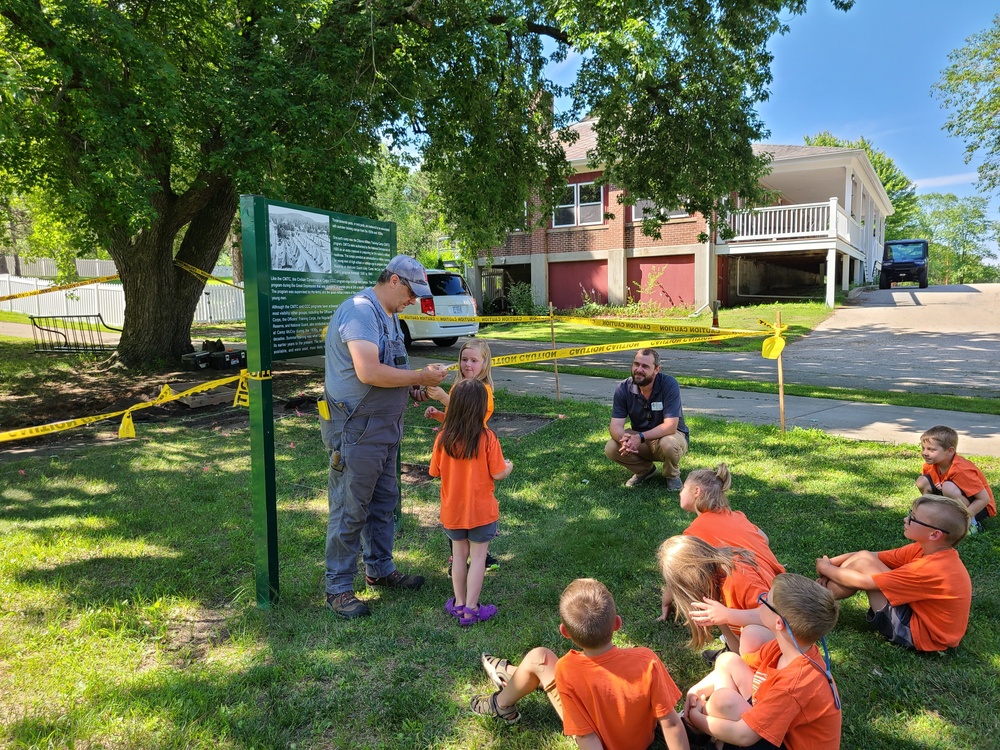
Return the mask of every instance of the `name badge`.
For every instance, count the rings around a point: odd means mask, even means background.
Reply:
[[[656,402],[651,402],[650,407],[651,411],[663,411],[663,403],[658,401]]]

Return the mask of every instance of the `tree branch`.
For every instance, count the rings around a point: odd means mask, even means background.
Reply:
[[[533,34],[547,36],[557,41],[570,45],[570,41],[568,36],[560,27],[528,21],[524,24],[527,31]],[[510,20],[508,16],[501,15],[487,16],[487,22],[493,25],[497,26],[506,24]]]

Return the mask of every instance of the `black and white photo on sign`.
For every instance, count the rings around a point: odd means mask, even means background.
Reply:
[[[269,206],[269,222],[271,271],[294,271],[320,273],[330,273],[332,266],[331,248],[328,217],[322,215],[294,209],[273,206]]]

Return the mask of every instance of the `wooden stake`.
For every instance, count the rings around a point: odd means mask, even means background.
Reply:
[[[556,348],[554,332],[554,308],[552,303],[550,301],[549,306],[550,327],[551,343],[553,351]],[[559,377],[558,366],[558,362],[555,358],[553,361],[555,379],[556,393],[556,397],[557,401],[561,401],[560,394]]]
[[[780,352],[777,361],[778,382],[779,394],[779,402],[780,424],[783,435],[786,431],[785,418],[784,391],[783,368],[782,355]],[[781,317],[780,310],[776,312],[776,330],[780,332],[781,322]]]

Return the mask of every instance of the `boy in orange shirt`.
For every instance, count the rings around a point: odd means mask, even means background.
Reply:
[[[560,599],[560,633],[583,650],[571,650],[558,661],[553,651],[543,647],[532,649],[518,665],[484,654],[483,665],[498,690],[491,695],[472,698],[471,707],[475,713],[497,717],[513,724],[521,718],[516,706],[517,701],[541,686],[563,722],[564,734],[573,737],[581,749],[629,750],[648,747],[653,741],[655,728],[659,724],[669,750],[689,750],[686,732],[675,709],[681,694],[660,659],[648,648],[618,648],[612,644],[612,634],[623,626],[611,594],[603,584],[593,579],[576,579],[565,589]]]
[[[957,454],[958,433],[950,427],[937,425],[924,432],[921,437],[921,451],[924,462],[921,474],[915,482],[922,495],[943,495],[960,500],[966,505],[972,518],[970,524],[970,533],[975,533],[981,529],[981,524],[988,517],[996,517],[997,509],[991,488],[982,471],[972,462]]]
[[[759,750],[781,748],[785,750],[839,750],[842,720],[839,697],[830,670],[825,642],[823,656],[815,644],[836,626],[838,605],[830,592],[802,575],[784,573],[774,578],[771,590],[758,596],[761,622],[776,635],[758,651],[741,658],[734,653],[721,654],[712,673],[690,689],[686,697],[684,719],[694,732],[715,738],[715,748],[752,747]]]
[[[817,559],[815,568],[821,583],[839,599],[847,598],[862,589],[867,594],[870,606],[866,619],[890,642],[916,651],[931,652],[958,646],[967,629],[971,604],[971,579],[955,548],[968,531],[970,515],[963,502],[946,496],[924,495],[914,500],[910,513],[904,520],[904,536],[913,543],[902,547],[877,553],[862,551]]]

